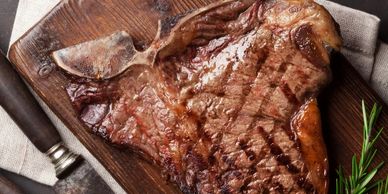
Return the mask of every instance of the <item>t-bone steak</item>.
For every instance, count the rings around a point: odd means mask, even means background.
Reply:
[[[328,193],[328,165],[326,151],[321,132],[320,117],[315,98],[319,92],[330,80],[330,51],[340,49],[341,40],[336,23],[325,9],[311,0],[227,0],[217,2],[195,11],[167,19],[159,24],[159,31],[151,45],[143,51],[136,50],[130,36],[124,31],[57,51],[52,55],[59,67],[65,70],[70,82],[66,89],[71,101],[79,115],[80,120],[96,133],[113,143],[123,145],[145,156],[160,166],[168,179],[176,184],[185,193]]]

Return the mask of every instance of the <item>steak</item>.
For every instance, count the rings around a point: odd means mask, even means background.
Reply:
[[[311,0],[229,0],[218,2],[187,14],[170,18],[160,23],[159,32],[149,48],[143,51],[136,50],[130,36],[125,32],[117,32],[109,36],[83,43],[54,52],[53,57],[58,65],[67,72],[70,82],[66,90],[82,122],[93,131],[113,143],[123,145],[141,154],[159,165],[168,179],[177,184],[184,193],[327,193],[328,183],[328,165],[326,151],[321,132],[320,117],[315,97],[330,80],[330,51],[340,49],[341,41],[335,22],[325,9]]]

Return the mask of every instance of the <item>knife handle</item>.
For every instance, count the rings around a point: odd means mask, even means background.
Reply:
[[[9,194],[23,194],[23,193],[13,182],[8,179],[0,172],[0,193]]]
[[[0,104],[4,109],[16,123],[19,127],[32,142],[41,152],[45,153],[52,147],[60,142],[61,140],[60,136],[56,129],[28,89],[24,83],[5,56],[1,52],[0,61]]]
[[[16,123],[19,127],[37,148],[42,152],[49,156],[52,162],[55,166],[56,174],[58,178],[63,178],[83,159],[78,155],[73,153],[65,146],[61,142],[60,136],[55,127],[40,106],[34,97],[29,91],[27,87],[14,69],[11,64],[0,51],[0,104]]]

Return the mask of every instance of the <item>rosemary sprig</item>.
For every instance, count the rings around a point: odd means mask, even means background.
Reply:
[[[361,194],[366,193],[377,186],[377,194],[388,194],[388,175],[386,181],[381,180],[376,182],[375,183],[371,182],[373,178],[381,168],[384,162],[382,162],[375,167],[370,169],[370,165],[372,162],[378,150],[373,147],[377,140],[380,136],[382,132],[383,128],[380,128],[377,133],[373,138],[372,135],[372,130],[377,119],[381,111],[381,107],[380,107],[375,104],[369,114],[367,113],[364,101],[362,101],[363,123],[363,139],[362,148],[360,156],[358,161],[356,155],[353,155],[352,160],[352,165],[351,174],[347,178],[344,174],[343,168],[340,166],[337,171],[338,177],[336,180],[336,194]]]
[[[381,180],[379,181],[377,187],[377,194],[387,194],[388,192],[388,175],[385,181],[385,185],[383,180]]]

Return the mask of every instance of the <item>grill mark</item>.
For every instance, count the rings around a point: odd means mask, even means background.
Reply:
[[[258,127],[258,130],[261,135],[269,146],[271,154],[273,154],[278,162],[286,167],[291,174],[295,174],[300,172],[300,171],[297,167],[292,164],[291,165],[291,161],[290,157],[285,154],[282,150],[274,141],[274,137],[270,134],[267,133],[262,127]]]
[[[278,168],[277,168],[273,171],[272,172],[267,169],[266,170],[270,175],[266,181],[265,180],[265,185],[269,185],[273,180],[274,175],[278,174],[280,173]],[[274,182],[273,184],[272,182],[270,189],[271,187],[276,189],[276,187],[281,187],[283,190],[284,192],[284,185],[282,185],[282,184],[278,182]],[[269,147],[268,145],[265,146]]]
[[[248,95],[245,96],[242,105],[239,110],[240,111],[236,111],[235,116],[233,122],[234,124],[236,117],[237,119],[237,113],[240,112],[246,102],[245,100],[246,98],[251,92],[253,85],[252,83],[255,81],[262,68],[265,63],[265,61],[268,57],[268,55],[267,55],[264,60],[262,64],[256,72],[256,78],[250,83],[250,87]],[[280,71],[278,71],[282,74],[277,76],[277,79],[273,80],[271,80],[271,83],[277,83],[281,80],[285,73],[285,65],[282,63],[280,67]],[[247,130],[248,131],[249,131],[253,128],[253,124],[260,118],[267,117],[266,115],[263,116],[259,114],[252,120]],[[256,167],[259,162],[260,161],[255,161],[250,168],[250,173],[254,174],[256,171],[255,165]],[[274,87],[271,91],[267,93],[267,97],[275,91],[276,87]],[[262,149],[267,146],[270,150],[272,150],[270,144],[266,141],[268,145],[264,145]],[[274,174],[270,173],[269,172],[270,176],[268,181],[271,182],[273,175]],[[264,101],[268,101],[269,99],[265,97],[262,104],[264,104]],[[289,167],[293,170],[297,169],[296,167],[291,164],[294,167]],[[276,118],[270,117],[269,116],[270,119],[277,120]],[[262,106],[261,106],[258,111],[259,113],[262,108]],[[264,138],[264,140],[267,140],[269,138]],[[254,160],[257,159],[261,159],[259,158],[254,158]],[[269,68],[273,68],[272,66],[269,66]],[[262,150],[261,150],[259,155],[261,154]],[[274,69],[273,72],[277,71]],[[222,185],[225,186],[225,183]],[[245,149],[245,153],[247,153]],[[284,188],[282,184],[282,188]],[[269,194],[269,190],[267,190],[268,192]],[[280,147],[279,150],[281,151]],[[223,174],[224,172],[220,173]],[[284,69],[284,71],[281,70]]]
[[[249,178],[245,179],[243,185],[240,187],[239,192],[242,193],[247,190],[248,190],[248,185],[251,181],[251,177],[247,177]]]
[[[248,147],[246,140],[240,140],[238,143],[238,144],[242,150],[246,150]]]
[[[308,181],[307,182],[306,176],[300,176],[298,177],[296,183],[297,181],[298,186],[302,188],[309,193],[315,193],[316,191],[316,190],[312,184]]]
[[[260,152],[257,157],[256,154],[254,151],[250,150],[247,149],[249,149],[249,145],[248,147],[247,143],[245,139],[242,143],[241,140],[239,143],[240,147],[244,152],[247,156],[249,161],[256,161],[251,165],[257,164],[257,159],[259,159],[261,154],[262,154],[263,151],[261,149]],[[258,119],[252,119],[255,121],[252,121],[249,125],[247,129],[247,131],[250,131],[252,129],[253,125],[257,120]]]
[[[277,183],[273,183],[272,186],[272,187],[276,189],[277,188],[281,186],[281,187],[284,191],[284,186],[279,182],[275,182]],[[272,181],[275,174],[279,174],[280,173],[279,169],[276,169],[275,171],[271,173],[270,171],[270,180]],[[295,179],[294,177],[293,179]]]
[[[296,139],[297,141],[296,135],[292,129],[291,128],[290,124],[286,124],[289,123],[291,122],[285,122],[287,123],[283,125],[281,125],[281,128],[285,131],[289,138],[289,139],[295,143],[297,142]]]
[[[249,83],[249,88],[247,94],[251,93],[251,92],[253,85],[252,83],[254,82],[258,75],[262,66],[262,65],[268,56],[265,53],[265,57],[263,59],[259,60],[256,62],[256,70],[255,79],[252,79]],[[242,94],[242,102],[240,107],[238,107],[238,111],[236,111],[232,118],[232,121],[227,122],[229,123],[225,130],[230,129],[230,128],[237,118],[238,114],[241,110],[243,106],[246,102],[246,97],[249,95],[246,95]],[[235,160],[230,160],[227,156],[223,155],[221,159],[229,165],[229,166],[233,168]],[[231,73],[232,72],[232,65],[229,65],[228,70],[228,76],[223,80],[227,80],[227,84],[229,82],[231,74],[230,72],[229,74],[229,68]],[[221,187],[221,189],[224,188],[224,190],[222,192],[228,193],[229,191],[227,185],[225,188],[225,184],[227,183],[223,183]],[[252,124],[255,122],[251,122],[249,127],[248,128],[248,129],[252,128]],[[225,93],[226,87],[223,87],[223,93]],[[220,149],[220,153],[222,154],[224,153],[222,149]],[[226,171],[224,171],[219,174],[224,174],[225,172]],[[261,64],[259,67],[257,64],[258,64],[261,63]],[[252,157],[255,158],[254,154]],[[223,133],[220,134],[223,136]],[[225,83],[225,81],[222,82]]]
[[[280,147],[274,142],[273,136],[272,136],[265,131],[262,127],[258,127],[258,130],[261,135],[265,140],[270,149],[271,154],[273,154],[278,162],[287,168],[288,171],[292,174],[296,174],[301,172],[301,170],[291,163],[290,157],[284,154]],[[313,185],[307,179],[307,175],[304,169],[303,174],[305,175],[300,175],[297,177],[293,177],[294,181],[297,182],[298,186],[304,189],[305,191],[310,192],[315,191],[315,189]]]
[[[263,146],[258,154],[257,158],[256,155],[257,154],[253,151],[244,149],[246,150],[243,151],[247,154],[249,160],[254,161],[248,169],[249,169],[248,174],[252,175],[257,172],[256,166],[257,168],[259,161],[260,163],[260,159],[264,159],[265,157],[265,151],[262,149],[265,149],[265,147],[270,147],[267,145],[263,145]],[[256,117],[255,117],[248,127],[247,131],[251,131],[253,129],[254,125],[258,120],[260,118]],[[248,186],[251,181],[249,178],[243,183],[242,189],[244,186],[246,191],[247,190],[250,188]],[[268,182],[273,179],[273,175],[271,172],[270,175]]]
[[[196,121],[198,137],[204,141],[209,142],[211,142],[211,139],[207,133],[205,132],[204,127],[205,124],[207,120],[207,118],[203,116],[199,116],[201,117],[194,117],[195,121]]]
[[[281,150],[279,146],[274,143],[273,144],[273,137],[269,138],[264,138],[267,142],[269,149],[270,147],[270,152],[278,153],[278,156],[275,157],[278,162],[281,161],[280,163],[285,166],[289,172],[293,174],[297,173],[301,172],[300,171],[296,166],[292,165],[289,156],[284,155],[283,151]],[[272,83],[275,83],[279,81],[284,76],[285,72],[285,65],[282,64],[279,68],[279,72],[282,74],[277,76],[277,79],[273,80]],[[221,189],[223,193],[229,193],[229,186],[225,183],[221,185]],[[307,187],[311,187],[312,185],[306,181],[304,182],[298,181],[302,184],[303,182],[303,187],[301,186],[303,188]],[[277,187],[283,190],[284,190],[284,186],[279,183],[278,182]],[[258,120],[256,119],[250,123],[250,125],[248,129],[251,129],[253,124]],[[243,106],[246,102],[246,96],[243,96],[244,102],[241,104],[244,104],[240,107],[240,111],[241,110]],[[272,91],[267,93],[267,97],[268,96],[275,91],[276,87],[273,87]],[[250,153],[244,149],[248,148],[244,146],[243,142],[241,147],[245,152],[246,153]],[[254,79],[250,84],[250,86],[248,94],[251,92],[252,88],[252,82],[256,81]],[[262,66],[261,64],[259,68],[256,72],[256,77],[257,77],[259,73]],[[237,114],[239,111],[236,111],[235,117],[232,122],[234,122],[237,117]],[[229,80],[231,74],[227,74],[230,75],[224,78],[228,78],[225,80]],[[286,130],[287,134],[290,135],[289,131],[293,132],[290,130]],[[230,65],[228,69],[232,70],[232,65]],[[253,155],[253,161],[255,158],[255,156],[253,151],[252,150]],[[257,166],[258,162],[255,162],[253,166]],[[266,140],[268,140],[272,141],[272,143],[268,143],[268,141]],[[229,163],[232,161],[226,161],[225,162]],[[267,98],[265,98],[265,100],[270,100]],[[287,88],[290,90],[287,84]],[[288,136],[291,138],[292,140],[292,136]],[[225,160],[228,158],[222,158]],[[271,117],[270,117],[268,118],[275,119]],[[263,132],[266,132],[263,130],[262,128]],[[272,180],[272,176],[271,174],[271,178]],[[225,86],[224,89],[226,89]]]
[[[287,83],[283,83],[279,85],[279,87],[288,100],[291,104],[296,105],[300,104],[300,103],[297,98],[296,96],[291,90],[288,84]]]
[[[278,182],[275,182],[273,185],[274,189],[279,192],[282,193],[286,192],[285,191],[284,186]]]
[[[267,119],[269,120],[273,120],[275,122],[284,123],[284,120],[283,120],[276,118],[266,115],[262,114],[259,110],[254,116],[254,117],[263,119],[263,120]]]
[[[285,122],[287,123],[281,126],[281,127],[286,133],[291,141],[293,141],[295,145],[295,147],[299,152],[300,150],[301,144],[295,132],[290,125],[291,125],[290,122]]]
[[[269,80],[271,87],[270,91],[264,96],[263,101],[260,107],[257,115],[260,116],[266,116],[272,119],[277,120],[279,120],[278,119],[271,116],[267,115],[264,114],[262,109],[264,108],[264,105],[270,103],[270,97],[268,96],[272,96],[276,89],[277,85],[280,81],[284,75],[285,73],[285,71],[276,71],[271,64],[270,64],[269,68],[274,69],[272,72],[277,73],[281,73],[277,75],[275,74],[276,78],[273,80]],[[284,63],[283,63],[278,67],[281,69],[285,67],[282,67]]]
[[[257,172],[257,171],[255,167],[257,165],[251,165],[248,169],[248,174],[251,175],[252,175]]]
[[[217,184],[220,189],[221,187],[221,193],[225,193],[230,192],[228,187],[227,183],[226,183],[219,177],[222,177],[223,174],[229,170],[230,170],[230,166],[229,168],[223,171],[221,171],[217,177]],[[255,165],[256,167],[258,162],[257,160],[256,162],[252,163],[252,164],[249,168],[249,173],[254,174],[256,171]],[[247,130],[248,131],[250,131],[252,129],[253,125],[257,120],[257,118],[255,118],[254,121],[251,122]],[[221,160],[225,161],[227,160],[227,156],[223,155],[221,159]],[[217,147],[221,150],[220,153],[224,153],[222,149],[219,147]],[[259,154],[260,155],[263,151],[261,150]],[[233,164],[229,164],[229,166],[235,165]],[[248,181],[247,186],[249,183]],[[254,153],[253,150],[252,152]],[[244,151],[246,151],[245,149]]]
[[[240,187],[240,192],[243,192],[248,190],[251,188],[248,186],[252,181],[252,175],[256,173],[257,171],[256,167],[259,161],[258,159],[263,158],[264,152],[262,148],[259,153],[257,158],[253,159],[256,161],[248,168],[248,173],[247,171],[248,177],[244,181],[243,186]],[[271,181],[273,177],[273,173],[269,173],[270,175],[270,176],[267,181],[267,183],[271,182]],[[282,186],[281,184],[282,188],[284,188],[283,185]],[[254,153],[253,151],[250,152]],[[266,146],[265,144],[264,146]]]
[[[238,107],[238,109],[233,116],[232,120],[229,123],[226,130],[230,129],[232,127],[236,120],[238,116],[238,114],[242,109],[246,103],[247,98],[250,93],[252,92],[253,84],[261,70],[261,68],[265,62],[268,57],[268,53],[267,50],[264,50],[264,54],[263,58],[259,58],[256,63],[255,68],[256,70],[254,78],[249,83],[249,87],[247,88],[247,92],[245,92],[242,95],[241,100],[242,98],[241,106]],[[250,125],[248,128],[250,128],[252,124],[251,122]]]
[[[293,64],[286,62],[285,62],[281,63],[281,65],[279,67],[278,71],[284,73],[286,72],[288,65],[292,65]]]

